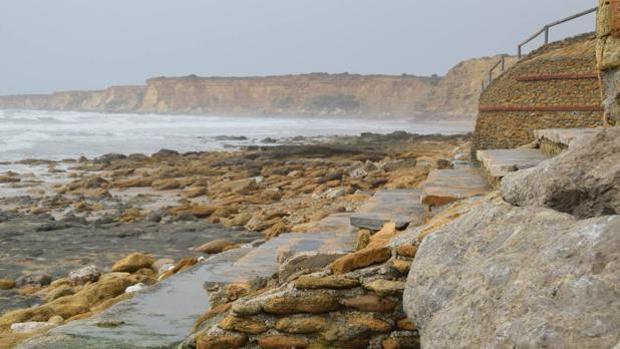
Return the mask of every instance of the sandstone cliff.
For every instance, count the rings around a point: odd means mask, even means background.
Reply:
[[[463,61],[449,71],[445,77],[421,77],[409,75],[392,76],[388,75],[326,74],[321,73],[262,77],[162,77],[149,79],[146,86],[118,86],[99,91],[77,91],[57,92],[50,95],[21,95],[0,97],[0,108],[20,109],[78,110],[85,111],[118,112],[170,113],[233,115],[335,115],[413,117],[474,117],[477,107],[477,100],[480,93],[480,82],[486,75],[489,68],[499,60],[498,56]],[[508,59],[509,65],[514,59]]]

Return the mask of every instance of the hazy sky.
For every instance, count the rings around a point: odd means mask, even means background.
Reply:
[[[442,75],[459,60],[501,53],[515,53],[517,44],[546,23],[595,6],[594,0],[0,0],[0,94],[47,92],[68,89],[96,89],[119,84],[142,84],[146,78],[155,76],[204,75],[265,75],[312,72],[332,72]],[[594,30],[594,15],[552,30],[551,38]]]

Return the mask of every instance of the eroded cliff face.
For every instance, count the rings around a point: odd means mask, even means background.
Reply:
[[[34,109],[57,110],[91,111],[104,112],[132,112],[137,111],[141,104],[143,99],[145,88],[144,86],[114,86],[104,90],[94,91],[68,91],[56,92],[49,95],[30,95],[0,96],[0,109]]]
[[[313,74],[260,77],[201,77],[193,76],[168,78],[164,77],[149,79],[146,86],[119,86],[100,91],[77,91],[59,92],[48,95],[25,95],[0,97],[0,108],[23,109],[74,110],[112,112],[170,113],[233,115],[335,115],[367,116],[472,118],[476,112],[481,80],[485,77],[489,68],[499,60],[497,56],[470,60],[462,62],[448,72],[445,77],[421,77],[409,75],[394,76],[382,75],[326,74],[319,73]]]

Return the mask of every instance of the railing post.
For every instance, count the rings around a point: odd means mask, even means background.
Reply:
[[[501,65],[502,73],[505,69],[505,56],[502,56],[501,61]]]
[[[518,59],[521,59],[522,55],[522,47],[520,44],[518,47]]]
[[[545,44],[548,44],[549,42],[549,28],[550,30],[549,26],[545,26]]]

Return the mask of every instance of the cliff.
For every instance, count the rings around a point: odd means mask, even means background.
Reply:
[[[65,91],[57,92],[47,95],[28,95],[0,96],[0,109],[32,109],[55,110],[95,111],[104,112],[129,112],[136,111],[142,103],[145,87],[143,86],[114,86],[104,90],[92,91]]]
[[[387,75],[327,74],[323,73],[260,77],[160,77],[147,80],[146,86],[118,86],[99,91],[75,91],[57,92],[50,95],[21,95],[0,97],[0,108],[11,109],[36,109],[117,112],[167,113],[234,115],[328,115],[422,117],[473,117],[477,109],[477,100],[480,93],[480,82],[486,75],[489,68],[499,60],[497,56],[463,61],[449,71],[445,77],[421,77],[410,75],[391,76]]]

